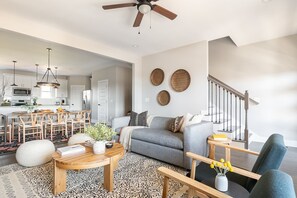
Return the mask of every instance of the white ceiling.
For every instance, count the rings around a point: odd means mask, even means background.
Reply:
[[[58,75],[68,75],[66,76],[79,75],[90,76],[92,71],[95,71],[110,66],[127,66],[127,63],[122,62],[96,54],[67,46],[45,41],[21,34],[0,29],[0,69],[12,69],[13,65],[12,61],[16,59],[16,69],[18,70],[35,72],[35,64],[40,64],[39,73],[44,73],[47,67],[48,53],[47,48],[52,48],[51,55],[51,62],[50,64],[51,68],[58,67]]]
[[[116,48],[142,56],[204,40],[212,40],[223,37],[228,36],[239,46],[289,35],[297,33],[297,0],[158,0],[157,4],[179,15],[174,21],[168,19],[154,12],[151,13],[151,19],[152,29],[149,28],[150,24],[150,15],[144,16],[141,26],[141,35],[138,34],[138,28],[132,28],[137,12],[135,7],[110,10],[102,10],[102,5],[132,2],[136,0],[50,0],[28,0],[24,1],[16,0],[0,0],[0,12],[7,13],[41,24],[72,33],[85,38],[103,43]],[[6,19],[0,18],[0,22]]]

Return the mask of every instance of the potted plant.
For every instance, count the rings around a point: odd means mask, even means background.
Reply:
[[[33,105],[37,105],[37,101],[38,97],[35,97],[31,100],[33,100]]]
[[[90,126],[85,129],[85,133],[89,135],[90,137],[94,139],[93,150],[94,153],[97,154],[103,154],[105,151],[105,147],[106,141],[111,141],[113,136],[116,134],[112,129],[105,124],[101,123],[98,123],[93,126]]]

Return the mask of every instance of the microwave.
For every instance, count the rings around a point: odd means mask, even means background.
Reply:
[[[12,95],[15,96],[31,96],[31,89],[27,88],[13,88],[12,92],[13,91]]]

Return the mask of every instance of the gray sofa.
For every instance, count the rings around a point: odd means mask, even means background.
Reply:
[[[132,133],[131,140],[131,151],[139,154],[147,156],[153,158],[188,169],[192,168],[191,167],[191,162],[190,158],[186,157],[186,152],[192,152],[203,156],[207,156],[208,154],[207,137],[212,134],[213,130],[213,126],[211,122],[202,121],[201,123],[188,126],[185,127],[184,133],[178,132],[179,133],[174,133],[168,130],[168,126],[169,122],[172,118],[166,117],[154,117],[151,122],[149,127],[146,128],[134,129]],[[120,117],[112,119],[112,128],[119,134],[121,127],[128,126],[130,118],[128,115],[124,117]]]

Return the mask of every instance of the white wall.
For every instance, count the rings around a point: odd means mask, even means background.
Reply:
[[[132,83],[132,70],[125,67],[123,68],[119,66],[114,66],[110,67],[92,73],[91,88],[92,86],[92,118],[93,122],[97,121],[98,117],[98,81],[103,80],[108,80],[108,86],[109,90],[108,99],[109,99],[108,104],[108,108],[109,116],[108,114],[109,122],[112,118],[125,115],[129,108],[132,104],[131,96],[132,98],[132,91],[131,93],[132,86],[131,81]],[[130,89],[126,87],[124,86],[130,86]]]
[[[260,104],[256,106],[251,106],[249,114],[249,129],[262,137],[267,137],[273,133],[280,133],[284,135],[285,139],[289,140],[286,144],[296,144],[297,136],[297,56],[297,35],[282,38],[240,47],[236,47],[232,41],[228,38],[218,39],[209,43],[209,68],[210,74],[242,92],[248,90],[251,98],[255,97],[260,99]]]
[[[142,94],[143,110],[148,110],[150,115],[177,116],[189,113],[195,114],[207,109],[207,87],[208,65],[208,43],[204,41],[187,46],[144,57],[143,59],[142,76],[143,77],[142,84]],[[191,83],[187,90],[183,92],[175,92],[170,85],[170,81],[171,75],[178,69],[185,69],[191,74]],[[165,78],[162,84],[158,86],[154,86],[150,81],[151,72],[156,68],[161,68],[165,74]],[[160,106],[157,101],[157,94],[162,90],[167,90],[171,96],[171,102],[166,106]]]

